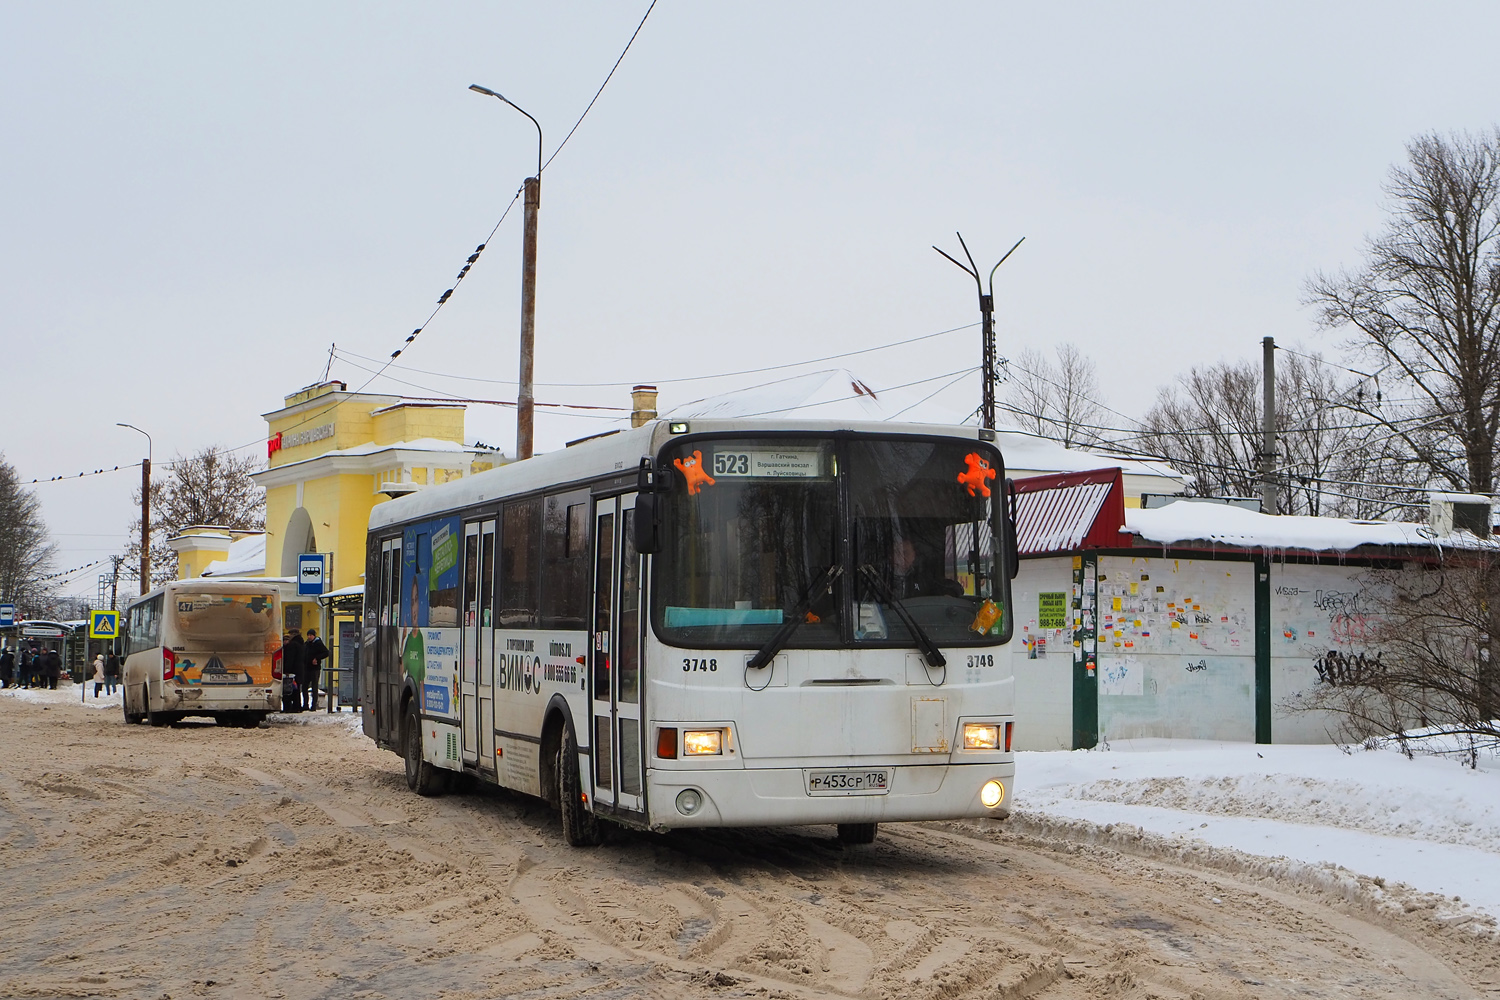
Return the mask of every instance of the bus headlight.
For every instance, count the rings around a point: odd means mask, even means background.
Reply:
[[[997,750],[1000,745],[1000,725],[995,723],[964,723],[962,745],[965,750]]]
[[[683,816],[691,816],[698,811],[702,803],[702,796],[697,790],[689,788],[680,792],[676,798],[676,807]]]
[[[723,735],[721,729],[701,731],[685,731],[683,735],[683,746],[685,755],[718,755],[722,754]]]
[[[992,809],[996,807],[1003,801],[1005,794],[1004,786],[1000,781],[992,779],[984,783],[980,790],[980,800],[983,807]]]

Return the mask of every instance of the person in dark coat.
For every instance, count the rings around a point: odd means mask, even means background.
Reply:
[[[113,694],[120,678],[121,668],[119,656],[112,652],[106,657],[104,676],[105,676],[106,694]]]
[[[327,646],[318,635],[316,630],[309,628],[304,646],[305,670],[298,680],[302,690],[302,703],[309,710],[316,710],[318,689],[322,664],[330,655]]]
[[[284,684],[283,711],[298,712],[303,709],[300,695],[301,681],[305,671],[305,644],[299,629],[293,629],[283,646],[283,680]]]
[[[8,645],[0,654],[0,688],[9,687],[16,681],[15,674],[16,665],[14,654]]]
[[[62,665],[62,658],[56,649],[49,649],[43,660],[46,684],[49,689],[56,690],[61,675]]]
[[[26,661],[26,688],[40,688],[42,684],[42,674],[43,666],[41,654],[36,647],[32,647]]]

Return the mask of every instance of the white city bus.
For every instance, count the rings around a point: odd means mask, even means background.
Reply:
[[[688,423],[658,421],[414,493],[375,507],[369,525],[361,670],[364,732],[405,759],[407,782],[419,794],[437,794],[459,773],[549,799],[560,808],[570,844],[598,843],[600,817],[636,828],[837,824],[843,842],[869,842],[880,822],[1006,815],[1012,775],[1013,683],[1001,648],[1011,636],[1010,581],[1016,561],[1003,464],[989,431],[924,425],[704,420]]]
[[[280,711],[282,690],[281,650],[282,600],[277,582],[237,582],[193,579],[173,581],[131,603],[121,618],[126,651],[121,675],[125,722],[163,725],[191,715],[208,716],[223,724],[254,727],[272,711]]]

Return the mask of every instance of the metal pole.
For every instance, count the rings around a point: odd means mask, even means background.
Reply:
[[[142,462],[141,540],[141,592],[142,596],[150,590],[150,502],[149,498],[151,465],[151,461],[149,457]]]
[[[1276,439],[1274,358],[1275,350],[1274,337],[1263,337],[1263,400],[1261,462],[1261,496],[1263,513],[1279,514],[1277,492],[1275,480]]]
[[[979,297],[982,316],[983,357],[983,380],[982,413],[983,427],[993,430],[996,426],[995,411],[996,346],[993,325],[993,294],[981,294]]]
[[[540,174],[525,180],[524,193],[523,270],[522,278],[519,389],[517,400],[517,460],[529,459],[533,452],[534,402],[535,285],[536,277],[538,212],[540,195]]]

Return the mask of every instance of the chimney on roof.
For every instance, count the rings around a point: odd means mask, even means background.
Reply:
[[[1489,497],[1480,495],[1451,493],[1431,493],[1430,498],[1429,525],[1440,535],[1449,535],[1458,530],[1466,530],[1481,538],[1488,538],[1491,533],[1491,501]]]
[[[637,385],[632,388],[632,403],[631,424],[632,428],[637,428],[658,417],[657,408],[658,389],[651,385]]]

